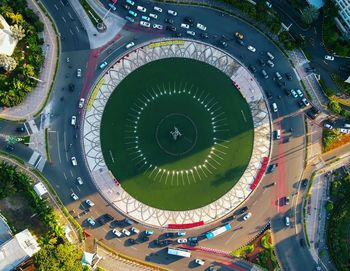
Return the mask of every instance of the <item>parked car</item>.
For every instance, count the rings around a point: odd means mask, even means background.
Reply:
[[[246,206],[245,206],[241,208],[236,211],[236,214],[239,215],[240,215],[248,211],[248,207]]]
[[[332,130],[333,128],[333,126],[331,124],[327,123],[325,123],[324,126],[326,128]]]
[[[118,237],[121,237],[122,235],[122,234],[119,230],[115,229],[114,230],[113,228],[112,233]]]
[[[143,15],[141,17],[142,20],[150,22],[148,21],[150,21],[150,17]]]
[[[150,13],[149,16],[150,18],[157,19],[158,17],[158,15],[153,13]]]
[[[99,224],[103,225],[111,221],[113,221],[114,217],[109,214],[107,214],[107,213],[103,215],[98,218],[97,221]]]
[[[168,10],[167,13],[173,16],[177,16],[177,12],[172,10]]]
[[[276,171],[277,167],[278,167],[278,163],[273,164],[269,165],[269,167],[267,169],[267,173],[274,173],[272,172]]]
[[[78,200],[80,198],[74,193],[72,193],[71,196],[74,200]]]
[[[73,157],[75,156],[71,157],[71,161],[73,166],[77,166],[77,161],[75,157]]]
[[[92,200],[87,199],[86,201],[85,199],[85,203],[90,207],[93,207],[95,205],[94,202],[90,201]]]
[[[135,46],[135,43],[133,42],[128,43],[125,47],[127,48],[125,49],[129,49],[134,46]]]
[[[188,24],[182,23],[181,23],[180,27],[182,28],[189,29],[190,26]]]
[[[249,219],[252,215],[252,213],[248,213],[243,217],[243,221],[244,219],[245,221]]]
[[[162,30],[163,28],[163,26],[159,24],[153,24],[153,28],[156,29]]]
[[[81,98],[79,101],[78,107],[81,109],[82,108],[83,108],[85,100],[84,98]]]
[[[131,0],[126,0],[126,3],[131,4],[129,5],[134,6],[135,2]]]
[[[256,52],[256,48],[250,45],[246,48],[252,52]]]
[[[255,66],[251,65],[249,65],[249,68],[251,72],[255,73],[257,70]]]
[[[171,32],[176,32],[176,27],[172,26],[168,26],[170,25],[166,26],[166,30],[173,31]]]
[[[198,23],[197,23],[196,27],[201,30],[204,31],[206,31],[207,27],[202,24]]]
[[[196,260],[195,258],[195,263],[197,263],[197,264],[202,266],[203,264],[204,266],[205,261],[201,259],[197,258]]]
[[[195,36],[195,32],[190,30],[187,30],[186,32],[188,35]]]
[[[135,227],[133,227],[129,230],[132,232],[136,234],[140,233],[140,230]]]
[[[302,102],[303,102],[305,106],[309,106],[310,104],[305,97],[304,99],[303,97]]]
[[[77,177],[77,181],[79,185],[82,185],[83,183],[83,181],[81,177]]]
[[[186,232],[182,232],[180,231],[176,233],[176,236],[185,236],[186,234]]]
[[[141,6],[137,6],[137,10],[144,13],[148,10],[144,7],[142,6]]]
[[[181,239],[177,239],[177,243],[182,244],[187,243],[187,239],[185,238],[179,238]]]
[[[296,91],[299,97],[303,97],[303,94],[301,90],[299,89],[296,90]]]
[[[194,24],[194,20],[190,17],[186,16],[185,18],[184,16],[184,21],[188,23],[189,25],[193,26]]]
[[[122,7],[127,10],[130,10],[131,7],[130,6],[126,4],[122,4]]]
[[[348,134],[349,133],[349,129],[341,128],[340,131],[341,133]]]
[[[126,229],[122,229],[122,233],[127,236],[130,236],[131,233]]]
[[[145,230],[144,233],[146,236],[149,236],[154,234],[155,233],[151,230]]]
[[[95,226],[96,222],[91,218],[88,218],[87,221],[91,226]]]
[[[203,38],[208,39],[209,37],[210,36],[206,33],[202,33],[204,32],[200,33],[200,36]]]
[[[16,128],[16,132],[21,133],[25,132],[25,128],[22,126],[20,126]]]
[[[140,21],[139,24],[144,27],[149,28],[151,26],[149,22],[144,21]]]
[[[155,11],[162,12],[162,8],[155,6],[153,8]]]
[[[131,16],[136,17],[137,17],[137,13],[135,11],[131,10],[128,11],[128,12]]]
[[[325,56],[325,60],[334,61],[334,56],[326,55]]]
[[[294,89],[291,89],[290,92],[294,98],[298,98],[298,95]]]
[[[164,19],[165,23],[172,24],[174,23],[174,20],[169,18],[166,18]]]
[[[287,79],[288,80],[292,80],[292,75],[289,73],[285,73],[285,75]]]

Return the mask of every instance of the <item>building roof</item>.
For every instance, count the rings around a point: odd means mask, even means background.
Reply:
[[[0,54],[4,54],[8,56],[11,56],[16,46],[18,41],[12,37],[12,33],[9,26],[6,21],[2,15],[0,15]]]
[[[27,229],[15,235],[12,239],[0,246],[0,270],[5,271],[10,271],[15,268],[41,249],[32,234]]]
[[[34,185],[34,189],[36,193],[39,197],[40,198],[42,198],[42,195],[46,194],[48,192],[46,188],[43,184],[42,182],[38,182],[38,183]]]

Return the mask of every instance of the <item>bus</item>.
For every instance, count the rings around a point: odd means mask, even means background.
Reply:
[[[185,249],[177,248],[168,248],[168,254],[182,257],[190,258],[191,256],[191,252]]]
[[[226,224],[221,227],[215,229],[206,233],[206,237],[207,239],[211,239],[225,232],[230,230],[231,228],[230,224]]]

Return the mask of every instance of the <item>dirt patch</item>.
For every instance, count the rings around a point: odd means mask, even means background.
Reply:
[[[341,146],[346,144],[350,142],[350,136],[349,134],[346,134],[342,135],[338,138],[339,139],[331,143],[328,147],[324,149],[324,152],[327,152],[334,149],[341,147]]]
[[[2,213],[7,219],[10,225],[12,225],[17,233],[25,229],[28,229],[37,236],[39,236],[47,231],[48,229],[34,212],[30,206],[28,201],[20,191],[14,195],[1,200],[0,201],[0,209]]]

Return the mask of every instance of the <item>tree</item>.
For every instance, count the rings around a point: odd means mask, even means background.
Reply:
[[[5,15],[12,20],[12,23],[19,24],[21,24],[23,21],[23,17],[20,13],[6,12]]]
[[[11,57],[4,54],[0,54],[0,67],[3,67],[5,70],[10,71],[14,70],[16,67],[16,61]]]
[[[10,26],[10,29],[12,33],[11,34],[13,38],[19,41],[20,40],[24,38],[25,36],[25,31],[21,25],[19,25],[15,24],[15,25]]]
[[[334,206],[332,202],[328,201],[326,204],[326,210],[329,212],[333,210]]]
[[[302,14],[302,19],[306,24],[310,24],[317,19],[319,15],[319,11],[315,7],[310,5],[310,6],[307,7],[303,9]]]
[[[330,100],[330,101],[328,105],[328,107],[332,112],[336,114],[340,114],[342,110],[341,106],[340,106],[339,102],[335,101],[337,100],[331,99]]]

